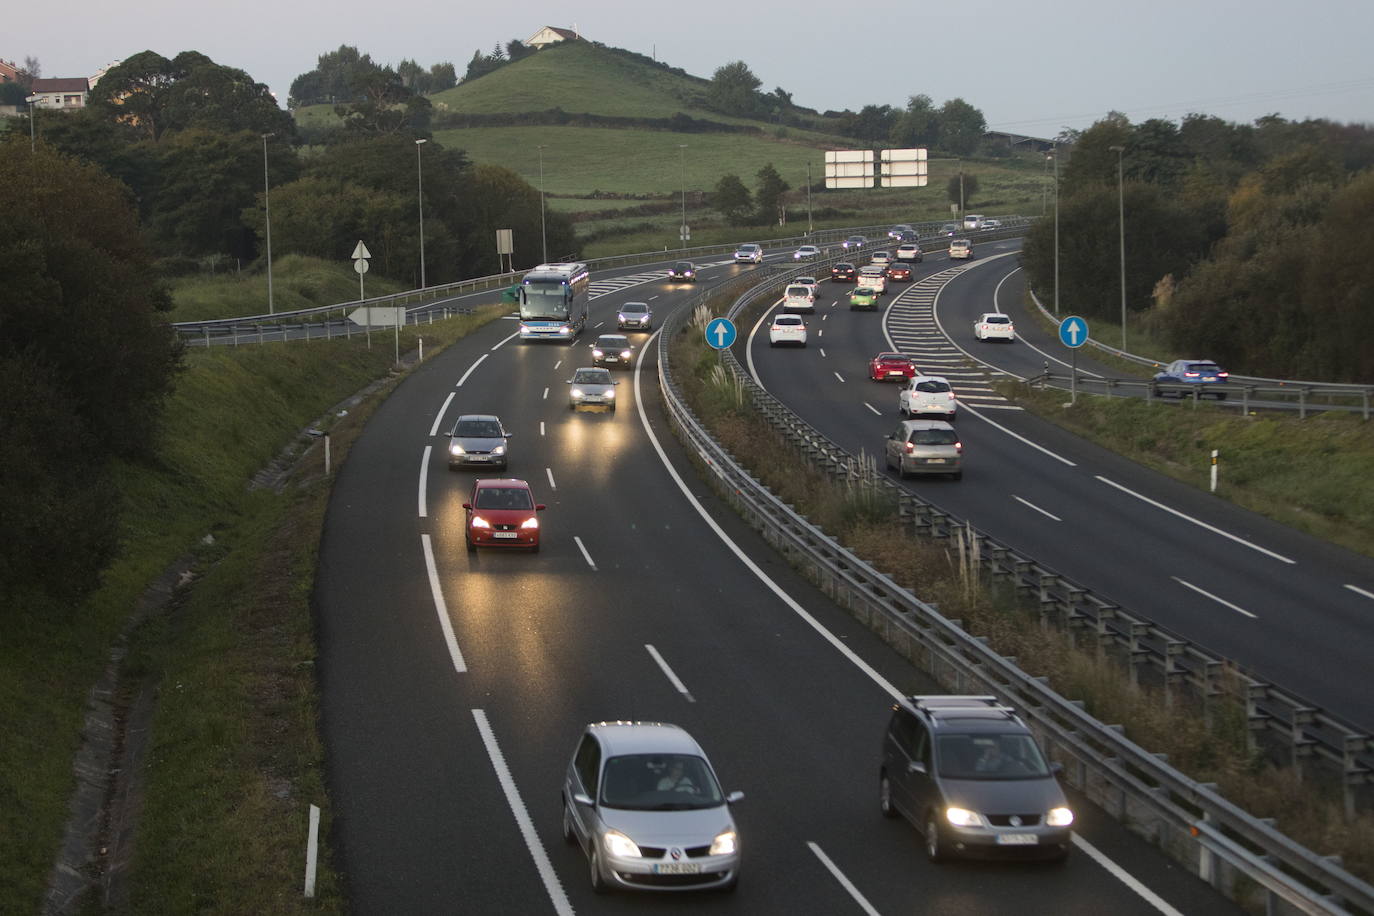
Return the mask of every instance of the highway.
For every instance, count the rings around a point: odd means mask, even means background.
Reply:
[[[698,480],[659,412],[648,334],[630,334],[648,364],[621,374],[616,413],[569,412],[565,384],[595,333],[612,329],[619,302],[647,299],[661,318],[694,290],[664,283],[660,267],[595,276],[590,331],[574,346],[519,343],[514,321],[496,321],[414,370],[375,413],[338,472],[327,516],[315,596],[334,861],[357,913],[502,912],[545,913],[706,910],[745,913],[1154,913],[1239,912],[1204,885],[1078,798],[1080,846],[1064,867],[992,863],[928,864],[914,829],[878,815],[876,782],[879,744],[892,695],[938,689],[792,571]],[[736,809],[744,864],[738,892],[700,896],[593,895],[581,851],[561,843],[558,789],[582,725],[608,718],[672,721],[685,727],[705,746],[727,790],[745,791]],[[510,475],[529,480],[545,510],[540,554],[464,551],[461,504],[476,472],[447,470],[443,431],[463,412],[496,412],[512,432]],[[874,430],[857,421],[847,385],[860,384],[870,340],[836,331],[837,350],[756,353],[764,381],[779,394],[779,370],[793,373],[790,393],[809,414],[868,444]],[[1014,450],[980,443],[978,469],[963,481],[973,509],[987,449]],[[704,269],[706,284],[748,269],[716,261]],[[852,382],[820,384],[842,351]],[[826,324],[866,321],[879,340],[881,316],[843,313]]]

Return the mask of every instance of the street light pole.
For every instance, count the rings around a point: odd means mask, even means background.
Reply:
[[[1121,319],[1122,341],[1121,347],[1124,352],[1126,348],[1127,295],[1126,290],[1124,219],[1124,179],[1123,164],[1124,146],[1116,145],[1109,148],[1118,153],[1119,224],[1120,251],[1121,301]]]
[[[686,144],[677,144],[680,151],[680,171],[682,186],[681,220],[680,233],[681,248],[685,251],[687,238],[687,226],[685,214],[686,191],[685,168],[685,154]]]
[[[422,178],[421,145],[427,142],[426,138],[415,139],[417,154],[417,195],[419,214],[419,241],[421,264],[421,290],[427,288],[426,266],[424,242],[423,219],[423,201]]]
[[[274,309],[270,218],[270,189],[268,173],[267,140],[275,134],[270,132],[262,134],[263,148],[264,182],[265,223],[266,233],[267,278],[269,305],[269,314],[274,314]]]
[[[25,97],[29,106],[30,112],[31,144],[31,154],[36,151],[35,128],[35,123],[36,119],[35,112],[35,105],[40,97],[36,94]]]
[[[1054,220],[1054,288],[1053,292],[1054,304],[1054,311],[1056,318],[1060,316],[1059,294],[1060,290],[1059,271],[1059,254],[1060,250],[1059,235],[1059,216],[1060,208],[1059,185],[1059,170],[1056,141],[1053,145],[1051,155],[1054,160],[1054,179],[1055,197]]]
[[[808,159],[807,168],[807,192],[808,214],[808,236],[814,232],[812,216],[812,187],[811,163]]]
[[[543,151],[547,145],[538,145],[540,185],[541,203],[541,244],[542,258],[541,263],[548,263],[547,252],[545,210],[545,194],[543,160]]]

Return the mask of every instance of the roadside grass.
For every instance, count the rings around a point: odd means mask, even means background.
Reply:
[[[1344,868],[1368,881],[1374,874],[1374,817],[1367,812],[1352,822],[1344,820],[1338,780],[1299,781],[1293,772],[1275,767],[1247,750],[1245,708],[1235,701],[1213,701],[1204,717],[1197,702],[1175,699],[1172,705],[1155,687],[1131,685],[1128,673],[1091,643],[1079,646],[1069,634],[1043,626],[1035,609],[1019,606],[1015,592],[979,576],[976,568],[960,558],[956,544],[917,536],[896,517],[894,506],[817,471],[802,454],[749,406],[745,397],[718,366],[718,359],[695,328],[671,341],[674,374],[694,410],[726,449],[786,503],[875,567],[978,637],[985,637],[993,651],[1016,658],[1019,667],[1030,675],[1044,675],[1060,695],[1082,700],[1090,713],[1104,723],[1123,724],[1127,737],[1153,752],[1167,754],[1171,764],[1201,782],[1216,782],[1224,795],[1258,817],[1274,817],[1279,828],[1310,850],[1341,857]]]
[[[199,321],[268,314],[266,267],[229,274],[175,278],[169,282],[175,306],[168,319],[173,322]],[[358,281],[350,263],[345,261],[332,262],[312,257],[288,254],[273,260],[273,309],[277,312],[286,312],[352,301],[358,299]],[[406,290],[408,285],[373,274],[367,281],[368,295],[385,295]]]
[[[1033,389],[1022,384],[999,383],[998,390],[1014,402],[1118,454],[1203,490],[1210,488],[1211,450],[1219,450],[1218,497],[1366,556],[1374,556],[1374,444],[1374,424],[1350,413],[1317,413],[1304,420],[1283,411],[1238,416],[1236,408],[1205,403],[1162,404],[1131,398],[1111,398],[1080,394],[1074,407],[1064,407],[1063,391]]]
[[[168,404],[157,461],[117,467],[114,478],[122,499],[122,552],[96,593],[80,607],[54,607],[33,596],[5,610],[5,635],[0,648],[0,914],[37,912],[64,827],[88,692],[107,663],[109,652],[147,586],[181,558],[192,557],[203,570],[203,585],[177,591],[172,608],[135,628],[123,670],[129,678],[148,678],[160,691],[143,778],[144,818],[135,835],[136,857],[129,878],[131,912],[256,912],[341,911],[343,904],[323,847],[318,900],[308,905],[301,899],[307,803],[323,801],[309,598],[327,481],[305,478],[279,496],[247,485],[305,426],[392,369],[392,343],[367,349],[360,337],[354,340],[192,350]],[[499,307],[421,327],[429,354],[505,312]],[[335,462],[341,462],[372,401],[333,418]],[[403,330],[402,347],[414,347],[417,328]]]

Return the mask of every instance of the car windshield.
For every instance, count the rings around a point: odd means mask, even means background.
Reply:
[[[977,734],[973,735],[945,735],[938,738],[938,771],[941,776],[953,779],[981,780],[1038,779],[1049,777],[1050,771],[1032,736],[1024,734]]]
[[[648,312],[647,304],[643,303],[625,303],[620,310],[624,314]]]
[[[498,509],[517,510],[533,508],[533,501],[529,490],[518,487],[483,487],[478,489],[474,503],[475,507],[479,509]]]
[[[601,781],[601,804],[608,808],[657,811],[685,810],[718,807],[724,804],[724,798],[714,775],[701,757],[681,754],[630,754],[612,757],[606,760]]]
[[[951,445],[958,442],[957,435],[953,430],[941,429],[922,429],[914,430],[909,439],[911,443],[919,445]]]
[[[852,271],[855,269],[853,264],[845,262],[840,262],[835,265],[833,269],[837,271]]]
[[[461,420],[455,425],[454,434],[457,437],[482,438],[499,438],[503,436],[503,432],[499,422],[492,420]]]
[[[757,246],[753,245],[742,245],[739,249],[740,253],[741,252],[751,253],[757,250]]]
[[[575,372],[573,380],[576,384],[592,385],[596,384],[605,385],[611,385],[611,378],[608,370],[604,369],[580,369]]]
[[[688,262],[678,262],[675,266],[674,270],[678,272],[685,272],[693,270],[693,265]]]
[[[934,393],[947,392],[951,390],[950,385],[946,382],[930,380],[924,380],[914,383],[915,390],[928,393]]]
[[[628,347],[628,339],[624,337],[606,336],[601,336],[596,343],[596,347],[600,349],[623,349]]]

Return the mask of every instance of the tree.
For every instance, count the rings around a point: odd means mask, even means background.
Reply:
[[[388,67],[366,72],[353,88],[358,94],[358,100],[347,106],[335,106],[335,112],[343,121],[344,131],[352,133],[421,133],[427,130],[432,116],[432,106],[428,99],[414,93],[405,86],[394,70]]]
[[[314,70],[300,76],[292,83],[289,94],[289,105],[293,108],[303,105],[321,103],[343,103],[356,100],[355,86],[370,72],[380,68],[365,54],[360,54],[356,47],[341,45],[337,50],[320,55]]]
[[[757,210],[755,222],[762,225],[779,223],[782,216],[781,196],[791,186],[779,176],[771,161],[757,172],[758,184],[755,199]]]
[[[976,195],[979,189],[978,177],[974,174],[962,173],[951,177],[947,184],[947,197],[950,202],[965,208],[971,205],[972,200]]]
[[[986,121],[981,111],[960,98],[954,98],[945,102],[939,113],[939,140],[941,148],[957,155],[969,155],[977,149],[987,131]]]
[[[22,109],[26,107],[26,102],[29,92],[23,85],[16,81],[0,82],[0,105],[15,106]]]
[[[524,44],[524,42],[518,39],[512,39],[505,45],[505,53],[507,58],[510,62],[514,62],[529,56],[535,53],[535,49]]]
[[[711,207],[722,214],[731,225],[747,225],[751,218],[753,207],[750,193],[737,175],[727,174],[720,179],[710,197]]]
[[[42,67],[38,58],[33,56],[26,56],[24,60],[24,64],[20,71],[22,84],[29,89],[32,85],[32,81],[42,77]]]
[[[707,91],[708,102],[713,109],[722,113],[745,117],[756,115],[762,109],[757,93],[761,82],[743,61],[734,61],[719,68],[715,71]]]
[[[890,105],[866,105],[850,121],[846,130],[847,135],[877,147],[888,140],[897,119],[897,113]]]
[[[890,133],[890,139],[893,145],[899,148],[926,147],[933,147],[938,140],[939,114],[935,109],[929,95],[919,94],[910,97],[906,109],[895,116]]]

